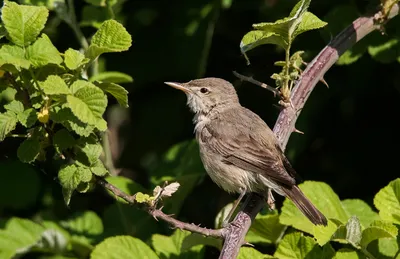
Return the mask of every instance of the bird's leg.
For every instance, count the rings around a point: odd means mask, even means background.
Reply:
[[[246,193],[246,189],[242,188],[240,190],[241,192],[238,198],[234,203],[233,206],[228,215],[224,220],[222,224],[222,227],[226,228],[229,223],[232,216],[240,202],[243,198]]]
[[[272,189],[270,188],[268,188],[267,200],[267,204],[268,204],[270,210],[274,210],[275,208],[275,200],[272,193]]]

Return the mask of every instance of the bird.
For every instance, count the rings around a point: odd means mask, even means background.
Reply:
[[[187,104],[194,115],[193,119],[195,136],[199,146],[200,156],[205,169],[212,180],[221,188],[229,193],[240,193],[239,197],[227,219],[232,215],[234,209],[246,193],[253,192],[267,198],[271,189],[278,194],[286,197],[292,201],[296,206],[313,224],[327,226],[327,219],[312,203],[305,195],[297,185],[299,177],[284,154],[274,133],[262,119],[255,113],[241,105],[235,89],[231,83],[221,78],[208,77],[189,81],[185,83],[164,82],[168,85],[184,92],[187,97]]]

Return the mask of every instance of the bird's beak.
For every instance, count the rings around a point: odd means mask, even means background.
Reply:
[[[190,93],[191,91],[186,87],[182,85],[184,84],[173,82],[164,82],[165,84],[177,89],[182,91],[186,93]]]

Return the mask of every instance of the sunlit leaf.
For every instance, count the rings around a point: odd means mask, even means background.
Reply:
[[[379,221],[374,221],[371,225],[362,232],[361,246],[365,247],[369,246],[367,245],[374,240],[382,238],[396,238],[398,234],[398,230],[394,225],[389,222]]]
[[[25,57],[25,52],[23,48],[16,45],[10,45],[6,44],[0,47],[0,66],[2,66],[5,64],[11,64],[17,68],[23,68],[28,69],[30,66],[30,62]]]
[[[400,224],[400,178],[398,178],[390,182],[389,185],[380,190],[376,195],[374,199],[374,204],[379,211],[379,214],[382,219],[396,224]]]
[[[45,66],[49,64],[61,64],[63,60],[62,59],[60,54],[57,49],[52,43],[46,34],[42,34],[42,36],[31,45],[27,47],[26,52],[26,57],[31,63],[34,67],[41,67]]]
[[[114,20],[108,20],[103,22],[98,31],[93,35],[91,43],[86,53],[86,56],[91,59],[94,59],[98,56],[104,53],[109,52],[119,52],[128,50],[131,45],[132,40],[130,35],[123,26],[123,25]]]
[[[48,95],[62,95],[71,94],[71,92],[64,80],[60,77],[55,75],[49,75],[45,81],[40,83],[40,85],[44,93]]]
[[[2,21],[13,43],[19,46],[23,47],[28,45],[34,41],[44,27],[49,13],[46,7],[29,6],[23,5],[18,5],[17,3],[9,1],[5,1],[4,5],[2,9]]]
[[[111,258],[116,259],[124,259],[132,257],[134,254],[136,258],[159,259],[152,249],[139,239],[129,236],[114,236],[106,239],[96,246],[90,256],[90,259],[107,259]]]
[[[349,217],[343,208],[340,200],[336,193],[332,190],[330,186],[325,183],[309,181],[306,181],[298,186],[303,191],[306,196],[328,219],[334,219],[338,220],[344,224],[348,219]],[[289,199],[286,199],[283,204],[282,211],[280,218],[280,222],[286,225],[290,225],[297,229],[301,230],[308,233],[313,234],[314,225],[311,223]]]
[[[117,84],[109,82],[105,82],[107,83],[99,83],[97,84],[99,88],[100,88],[107,93],[108,93],[115,97],[115,98],[121,106],[127,108],[129,107],[128,102],[128,91],[123,87]]]
[[[286,228],[285,226],[279,223],[279,215],[276,210],[272,212],[265,215],[258,214],[255,219],[246,237],[246,241],[250,243],[262,243],[273,244],[277,242],[277,241],[282,235]]]
[[[91,82],[98,81],[103,82],[114,83],[118,84],[119,83],[128,83],[133,82],[133,80],[131,76],[127,74],[121,72],[115,71],[105,71],[92,76],[89,80]]]
[[[74,70],[87,63],[90,60],[85,60],[85,55],[76,50],[69,48],[69,49],[65,51],[64,58],[64,62],[68,69]]]

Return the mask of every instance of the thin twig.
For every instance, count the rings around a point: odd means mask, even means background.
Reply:
[[[135,195],[129,195],[119,189],[113,185],[109,183],[104,179],[102,178],[98,178],[97,181],[98,184],[102,186],[106,189],[110,191],[116,196],[121,198],[130,204],[136,204]]]
[[[323,76],[328,69],[338,60],[339,56],[372,31],[380,29],[380,25],[374,22],[382,17],[382,13],[379,12],[371,16],[358,18],[331,41],[314,59],[307,67],[296,84],[291,94],[291,102],[294,107],[288,106],[282,110],[278,118],[273,131],[280,142],[283,151],[285,148],[289,138],[295,127],[295,123],[304,105],[315,86]],[[239,211],[232,224],[244,227],[238,228],[232,228],[228,229],[229,233],[226,235],[219,259],[229,259],[236,258],[239,252],[241,246],[253,220],[263,206],[265,201],[256,195],[251,195],[250,200],[256,204],[249,212],[249,205],[244,208],[243,211]],[[386,19],[388,20],[399,14],[399,6],[397,3],[392,9],[390,13]]]
[[[249,77],[242,75],[235,71],[233,71],[233,74],[240,79],[244,81],[246,81],[252,83],[268,90],[274,93],[274,96],[281,96],[281,93],[275,88],[268,85],[264,83],[254,79],[251,77]]]
[[[148,207],[147,211],[151,215],[156,219],[160,219],[168,223],[175,228],[180,228],[178,229],[186,230],[204,235],[221,239],[225,238],[226,229],[209,229],[198,226],[193,224],[180,221],[164,213],[159,209],[152,207]],[[121,198],[127,202],[132,205],[137,203],[135,199],[135,195],[129,195],[119,189],[102,178],[97,178],[97,183],[106,189],[110,191],[116,196]]]
[[[153,209],[148,212],[154,217],[158,219],[161,219],[176,228],[183,230],[187,230],[192,232],[201,234],[205,236],[209,236],[221,239],[225,238],[224,237],[224,235],[225,229],[209,229],[198,226],[192,223],[186,223],[178,220],[162,212],[161,210],[157,209]]]

